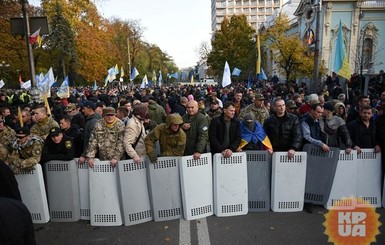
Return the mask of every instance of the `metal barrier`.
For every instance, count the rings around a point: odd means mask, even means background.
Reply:
[[[264,212],[270,210],[270,200],[271,178],[271,157],[267,151],[245,151],[247,155],[247,164],[248,186],[248,208],[249,212]]]
[[[78,169],[79,190],[80,196],[80,219],[85,220],[90,220],[90,202],[89,181],[89,170],[88,163],[80,164],[78,162],[79,158],[75,158],[75,161],[77,165]]]
[[[152,220],[152,212],[151,208],[149,195],[147,181],[147,173],[146,164],[144,160],[139,164],[134,163],[133,160],[123,160],[118,163],[118,171],[119,189],[121,198],[123,215],[123,221],[124,225],[128,226],[143,223]]]
[[[213,156],[214,172],[214,212],[216,216],[222,217],[226,216],[243,215],[248,213],[248,197],[247,174],[247,160],[245,151],[240,153],[233,153],[231,157],[224,158],[221,153],[218,153]]]
[[[328,201],[334,178],[337,166],[340,149],[335,147],[330,147],[330,150],[327,152],[323,152],[321,148],[317,146],[311,144],[307,144],[303,147],[303,151],[307,152],[306,182],[305,187],[305,196],[304,200],[306,203],[310,203],[322,205],[325,205]]]
[[[185,156],[180,158],[180,177],[184,215],[185,220],[192,220],[202,218],[213,215],[213,191],[212,168],[212,158],[211,153],[201,154],[200,159],[194,161],[193,156]]]
[[[356,191],[357,203],[357,207],[381,207],[381,186],[382,181],[381,179],[382,175],[381,156],[380,152],[375,154],[373,149],[362,149],[361,153],[357,155],[357,181],[356,179],[357,187]]]
[[[275,212],[289,212],[300,211],[303,209],[304,201],[305,184],[306,176],[307,152],[296,152],[294,157],[290,160],[287,152],[274,152],[272,158],[272,180],[271,209]]]
[[[80,219],[80,205],[79,184],[77,167],[75,161],[76,160],[68,161],[63,161],[53,160],[45,163],[47,185],[47,189],[51,221],[58,222],[65,222],[76,221]]]
[[[150,163],[149,159],[147,162],[147,166],[149,173],[149,180],[150,198],[152,202],[153,216],[155,221],[163,221],[177,219],[181,217],[182,210],[181,195],[180,183],[179,174],[179,157],[158,157],[156,163]]]
[[[122,219],[120,207],[118,190],[117,181],[117,172],[116,168],[112,167],[109,161],[101,161],[95,158],[94,167],[89,169],[90,200],[90,222],[92,226],[117,226],[122,225]]]
[[[47,198],[46,193],[44,182],[42,169],[40,164],[37,164],[34,166],[35,170],[27,171],[23,170],[17,175],[15,177],[18,183],[18,187],[21,195],[22,201],[27,207],[31,214],[33,223],[41,224],[48,222],[50,218],[49,214]]]

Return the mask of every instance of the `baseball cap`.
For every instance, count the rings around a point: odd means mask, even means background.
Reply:
[[[76,109],[76,105],[72,103],[70,103],[66,106],[65,111],[65,112],[69,112],[75,110]]]
[[[266,98],[262,95],[264,94],[256,94],[255,97],[256,100],[266,100]]]
[[[103,111],[103,115],[115,115],[116,112],[114,108],[112,107],[104,107],[102,113]]]
[[[30,133],[30,129],[27,127],[21,127],[15,130],[16,134],[16,137],[19,138],[23,138],[29,135]]]
[[[332,102],[326,102],[324,105],[324,109],[328,110],[332,112],[334,111],[334,107]]]
[[[96,104],[93,102],[88,100],[83,103],[83,107],[89,108],[93,110],[97,109],[96,108]]]
[[[62,132],[60,128],[56,127],[54,127],[50,129],[49,136],[52,137],[56,136],[60,134]]]
[[[286,107],[290,108],[291,109],[297,109],[298,108],[295,101],[293,100],[288,100],[286,103]]]

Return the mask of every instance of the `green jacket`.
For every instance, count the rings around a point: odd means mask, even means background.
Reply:
[[[208,121],[206,117],[202,113],[198,112],[196,115],[192,116],[188,115],[187,113],[182,116],[184,122],[186,123],[190,123],[191,126],[190,129],[184,131],[186,134],[187,139],[186,143],[186,147],[184,153],[185,157],[187,155],[191,155],[196,152],[203,153],[205,152],[205,150],[208,140]]]
[[[186,135],[181,128],[176,132],[172,132],[169,128],[173,121],[173,113],[167,117],[167,122],[161,124],[157,126],[149,133],[145,139],[146,152],[152,162],[156,161],[157,157],[155,153],[155,142],[159,140],[160,150],[160,156],[183,156],[186,144]],[[179,114],[177,115],[180,118]]]

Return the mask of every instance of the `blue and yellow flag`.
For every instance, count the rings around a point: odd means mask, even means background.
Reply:
[[[241,133],[242,139],[239,147],[242,148],[248,144],[251,143],[258,144],[256,143],[261,142],[263,145],[265,150],[269,149],[273,150],[271,143],[262,126],[259,122],[254,122],[255,124],[255,128],[254,132],[251,131],[246,127],[244,122],[242,122],[241,125]]]

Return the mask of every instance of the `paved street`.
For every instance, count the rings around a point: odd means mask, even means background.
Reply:
[[[133,226],[105,227],[94,227],[90,226],[88,221],[80,221],[73,223],[54,223],[50,222],[42,225],[35,225],[37,242],[39,245],[48,244],[53,244],[57,245],[66,244],[76,245],[77,244],[91,244],[95,245],[104,244],[214,244],[283,244],[287,245],[292,244],[327,244],[328,237],[324,235],[325,227],[321,224],[325,221],[324,213],[328,211],[318,206],[313,209],[313,213],[302,212],[284,213],[264,212],[266,213],[250,213],[244,216],[227,217],[227,218],[213,216],[196,221],[175,220],[164,222],[149,222],[142,224]],[[374,244],[385,244],[385,229],[383,225],[380,228],[381,234],[376,237],[378,241]],[[385,208],[375,210],[380,216],[379,220],[384,225],[385,221]]]

